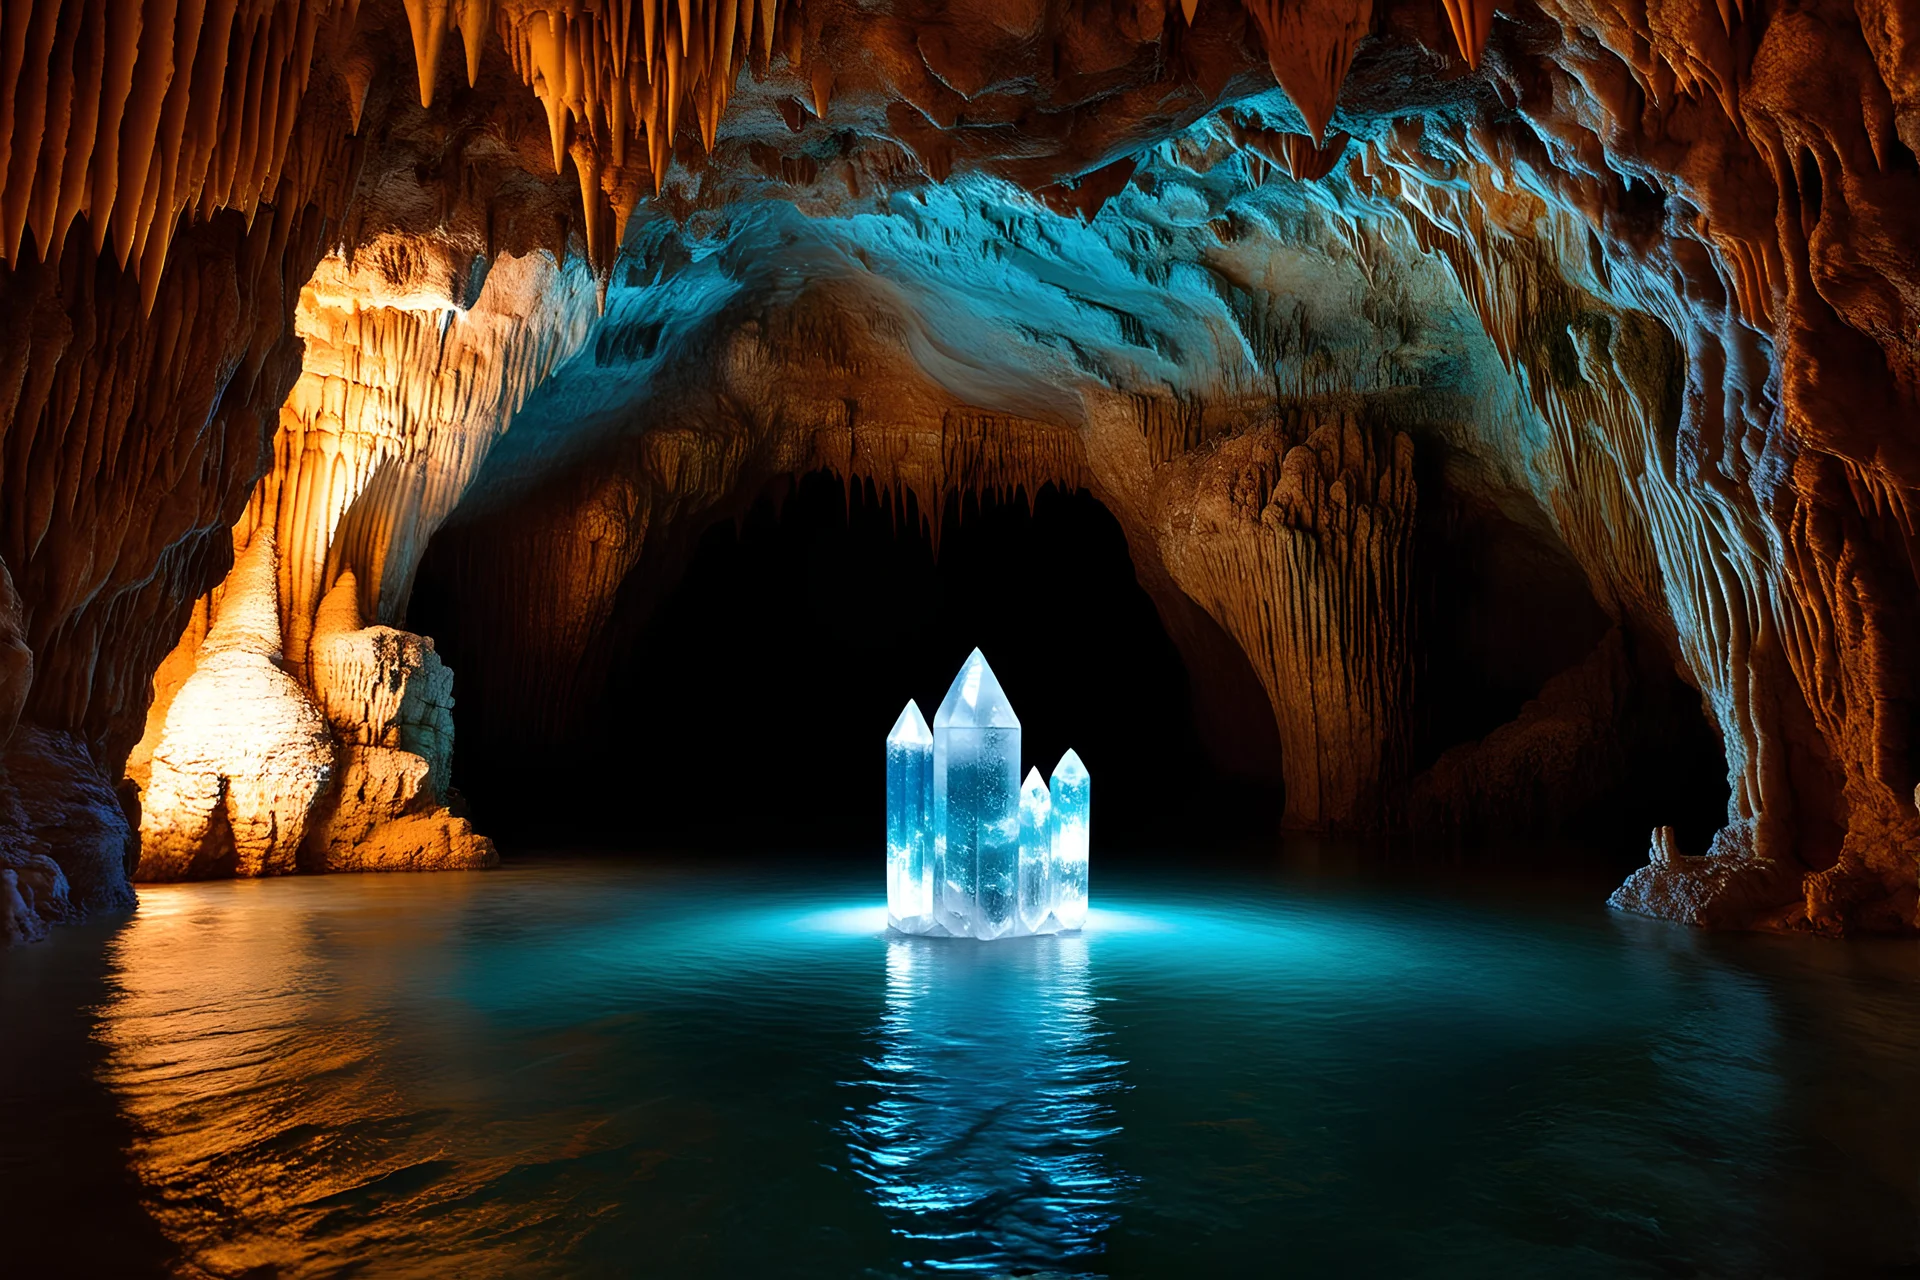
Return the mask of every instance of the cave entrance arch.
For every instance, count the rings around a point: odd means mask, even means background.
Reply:
[[[910,499],[879,497],[871,486],[818,471],[776,479],[736,517],[707,526],[676,565],[648,567],[656,581],[627,583],[610,627],[607,684],[582,733],[559,757],[504,749],[499,725],[483,740],[462,732],[454,773],[480,827],[520,848],[554,845],[683,849],[862,850],[879,838],[882,739],[909,696],[931,720],[953,674],[976,644],[988,655],[1023,720],[1025,762],[1046,770],[1072,745],[1100,779],[1103,847],[1156,847],[1199,829],[1219,844],[1259,838],[1275,829],[1282,805],[1277,783],[1233,776],[1204,745],[1188,668],[1137,576],[1122,527],[1091,492],[1043,486],[1037,494],[948,494],[937,537]],[[459,635],[448,618],[431,621],[457,671],[486,637]],[[436,584],[423,579],[421,597],[431,610]],[[1250,670],[1242,673],[1249,694],[1259,691]]]

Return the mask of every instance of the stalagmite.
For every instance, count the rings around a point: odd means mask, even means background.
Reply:
[[[1460,54],[1471,68],[1478,69],[1490,33],[1495,7],[1491,0],[1441,0]]]
[[[490,842],[446,808],[453,740],[452,674],[438,659],[431,640],[387,627],[360,627],[354,575],[344,573],[320,605],[312,645],[311,683],[340,745],[335,788],[317,806],[306,842],[309,865],[326,870],[451,870],[492,866],[499,860]]]
[[[152,758],[151,777],[141,799],[142,876],[157,881],[221,873],[258,876],[294,872],[310,809],[333,780],[333,750],[326,723],[304,691],[277,664],[281,651],[273,533],[262,529],[239,558],[193,672],[172,702]]]

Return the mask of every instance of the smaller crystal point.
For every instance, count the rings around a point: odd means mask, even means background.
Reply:
[[[920,745],[931,746],[932,736],[930,729],[915,701],[910,699],[890,731],[887,740],[889,745]]]
[[[1052,831],[1049,874],[1052,911],[1060,929],[1072,931],[1084,927],[1088,908],[1090,805],[1090,777],[1078,754],[1069,748],[1054,769],[1050,784]]]
[[[926,932],[931,926],[934,873],[932,818],[933,737],[916,702],[909,700],[887,737],[887,871],[889,923],[895,928],[910,933]]]
[[[1019,905],[1019,933],[1046,933],[1052,910],[1051,878],[1052,842],[1051,799],[1048,785],[1035,767],[1029,770],[1020,793]]]

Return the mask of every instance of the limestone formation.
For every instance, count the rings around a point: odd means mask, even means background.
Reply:
[[[11,877],[11,894],[0,894],[0,933],[19,941],[44,936],[45,925],[129,910],[134,902],[127,881],[138,848],[118,798],[83,742],[32,726],[18,729],[0,759],[5,771],[0,787],[0,880]]]
[[[189,676],[173,698],[151,757],[150,774],[141,794],[141,879],[158,880],[194,878],[215,874],[264,875],[294,872],[309,813],[333,779],[332,745],[325,722],[299,685],[282,668],[273,533],[262,529],[239,558]]]
[[[335,788],[319,803],[307,842],[310,866],[326,870],[434,870],[485,867],[498,862],[492,844],[448,810],[453,740],[452,674],[437,657],[430,639],[383,626],[360,627],[354,575],[346,573],[320,603],[312,642],[309,680],[340,745]]]
[[[440,792],[434,789],[427,760],[411,751],[351,744],[342,748],[336,787],[318,806],[307,839],[308,869],[330,871],[431,871],[477,869],[498,865],[498,856],[489,840],[475,833],[468,819],[450,813]]]
[[[1174,580],[1186,594],[1207,609],[1248,655],[1275,711],[1286,775],[1287,819],[1299,827],[1380,825],[1383,788],[1404,751],[1411,596],[1408,557],[1415,499],[1410,438],[1363,428],[1353,415],[1293,415],[1291,419],[1192,452],[1168,479],[1160,546]]]
[[[1727,826],[1698,856],[1661,841],[1615,903],[1699,923],[1825,931],[1914,931],[1920,857],[1919,355],[1920,29],[1903,0],[1602,5],[1585,0],[1260,0],[1078,5],[749,0],[536,5],[527,0],[242,0],[225,6],[52,0],[0,12],[0,917],[8,938],[37,937],[47,921],[122,906],[135,789],[141,877],[488,861],[491,851],[447,806],[451,693],[432,642],[401,630],[421,563],[458,587],[460,688],[484,689],[488,719],[461,722],[461,749],[565,740],[704,525],[738,511],[773,478],[824,468],[938,527],[950,497],[1084,485],[1114,512],[1213,725],[1286,780],[1289,820],[1309,825],[1483,824],[1533,771],[1542,815],[1576,792],[1582,765],[1626,750],[1634,690],[1671,667],[1697,690],[1729,766]],[[1456,515],[1567,559],[1631,662],[1595,649],[1502,726],[1428,744],[1428,572],[1450,554]]]
[[[275,660],[301,696],[328,721],[333,788],[305,796],[303,813],[288,818],[298,864],[326,869],[455,868],[490,865],[497,859],[489,842],[447,811],[452,743],[452,677],[426,639],[386,626],[360,627],[360,569],[369,579],[368,599],[391,614],[403,606],[417,559],[531,386],[579,342],[594,301],[583,272],[567,273],[546,254],[500,257],[477,280],[449,251],[425,252],[382,238],[362,250],[353,268],[337,257],[324,260],[303,291],[294,326],[305,340],[304,369],[281,411],[272,470],[261,479],[234,536],[272,545],[277,624],[288,639]],[[129,762],[149,826],[184,821],[174,810],[199,811],[206,797],[153,789],[145,774],[182,691],[209,689],[209,668],[233,661],[209,656],[204,618],[211,597],[158,671],[146,735]],[[141,879],[205,873],[218,864],[202,859],[187,867],[163,860],[142,864]],[[284,858],[235,865],[240,873],[291,869]],[[273,730],[263,722],[258,749],[269,750]]]

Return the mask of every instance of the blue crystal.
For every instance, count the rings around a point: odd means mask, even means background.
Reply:
[[[1021,725],[983,654],[976,648],[956,676],[929,729],[915,702],[908,703],[888,736],[887,884],[889,924],[900,932],[986,939],[1079,930],[1087,916],[1090,787],[1087,772],[1073,750],[1063,755],[1048,784],[1035,768],[1019,783]]]
[[[933,880],[932,809],[933,737],[915,701],[909,701],[887,737],[887,875],[889,924],[902,932],[919,933],[931,928]]]
[[[947,934],[989,939],[1011,932],[1017,917],[1017,878],[1019,847],[1019,792],[1020,724],[982,652],[975,649],[962,667],[937,712],[933,727],[933,822],[935,865],[934,911],[936,924]]]
[[[1035,767],[1027,773],[1020,797],[1019,910],[1019,931],[1025,933],[1047,933],[1052,907],[1050,868],[1052,849],[1051,801],[1048,785]]]
[[[1056,765],[1051,778],[1052,848],[1051,873],[1054,916],[1062,930],[1078,930],[1084,926],[1088,911],[1090,804],[1090,777],[1076,753],[1070,748]]]

